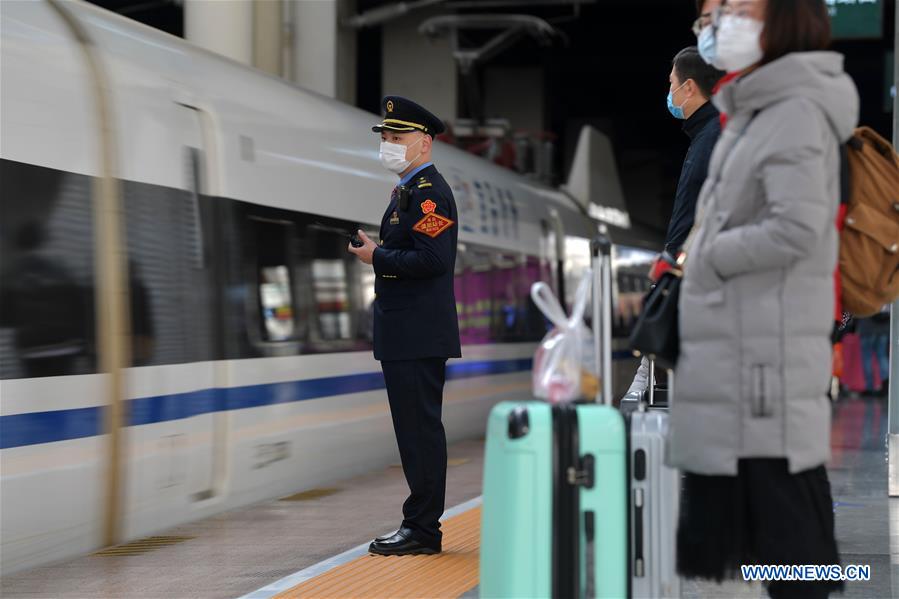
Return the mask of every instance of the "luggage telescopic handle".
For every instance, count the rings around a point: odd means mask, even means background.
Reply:
[[[601,384],[597,401],[611,406],[612,398],[612,388],[611,331],[612,275],[611,254],[612,244],[610,239],[604,234],[599,234],[591,242],[591,253],[594,278],[593,303],[594,354],[598,362],[597,367],[601,380]]]
[[[649,363],[649,379],[648,383],[649,407],[655,407],[656,376],[656,364],[654,358],[648,357]],[[667,376],[666,399],[666,404],[662,407],[670,407],[673,396],[674,378],[674,369],[666,369]]]

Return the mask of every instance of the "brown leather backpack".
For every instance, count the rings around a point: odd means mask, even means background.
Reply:
[[[889,142],[868,127],[859,127],[845,146],[843,165],[841,169],[845,217],[840,235],[839,270],[842,288],[842,305],[844,310],[857,317],[864,317],[878,313],[883,306],[899,298],[899,157]]]

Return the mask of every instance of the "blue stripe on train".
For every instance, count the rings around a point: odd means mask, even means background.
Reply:
[[[221,389],[208,389],[178,394],[134,399],[128,401],[129,427],[188,418],[218,411],[236,410],[376,390],[385,388],[381,371],[359,374]],[[96,436],[104,429],[104,406],[0,416],[0,449],[4,449]],[[447,366],[447,379],[451,380],[524,371],[532,369],[532,359],[518,359],[452,363]],[[629,358],[629,352],[614,352],[613,358],[617,360]]]
[[[74,439],[97,435],[103,427],[103,408],[99,407],[84,408],[12,415],[0,417],[0,449]]]
[[[384,381],[381,371],[358,374],[220,389],[209,389],[170,395],[134,399],[128,401],[129,426],[135,426],[187,418],[219,411],[236,410],[383,389]],[[0,449],[62,441],[99,435],[104,428],[105,406],[19,414],[0,417]],[[531,370],[531,358],[457,363],[447,365],[447,379],[451,380]]]

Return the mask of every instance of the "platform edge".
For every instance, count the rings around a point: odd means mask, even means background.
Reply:
[[[325,573],[330,570],[367,554],[370,542],[366,542],[337,555],[322,561],[240,597],[237,599],[269,599],[310,579]],[[443,521],[480,506],[483,498],[479,496],[446,510],[441,518]]]

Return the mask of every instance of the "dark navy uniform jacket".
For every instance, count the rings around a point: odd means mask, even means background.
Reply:
[[[374,357],[378,360],[404,360],[461,356],[460,341],[454,292],[454,271],[459,227],[456,204],[450,187],[434,166],[430,165],[415,174],[407,186],[411,190],[407,210],[401,210],[398,191],[394,190],[380,227],[381,245],[373,253],[373,266],[376,275],[373,332]]]
[[[696,205],[701,188],[707,177],[711,154],[721,132],[719,113],[709,100],[698,109],[683,123],[683,129],[690,138],[691,142],[684,161],[678,182],[672,214],[665,240],[665,250],[675,256],[685,241],[695,221]]]

